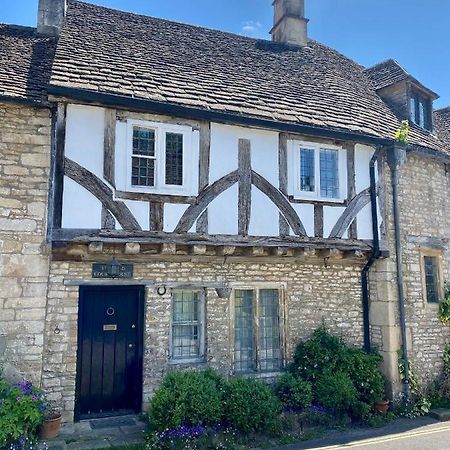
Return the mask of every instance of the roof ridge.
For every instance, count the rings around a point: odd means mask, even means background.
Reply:
[[[28,26],[17,24],[12,24],[0,22],[0,27],[5,27],[18,29],[23,30],[36,31],[37,29],[36,27]]]
[[[108,7],[91,3],[83,0],[68,0],[69,7],[71,3],[85,5],[95,8],[133,16],[141,18],[149,19],[171,24],[179,25],[194,28],[200,30],[219,33],[256,42],[262,41],[282,46],[293,47],[293,44],[286,44],[278,42],[275,42],[269,39],[256,38],[237,33],[232,32],[190,23],[182,22],[154,16]]]

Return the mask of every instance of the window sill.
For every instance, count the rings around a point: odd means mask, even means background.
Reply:
[[[340,198],[336,199],[327,198],[311,197],[305,196],[289,195],[288,198],[291,203],[306,204],[320,204],[326,206],[348,206],[348,200]]]
[[[195,359],[169,359],[168,364],[169,362],[169,365],[177,366],[184,365],[197,365],[206,364],[206,360],[203,358],[197,358]]]
[[[236,376],[240,376],[244,378],[254,378],[263,379],[276,378],[280,377],[283,373],[282,369],[281,369],[277,371],[265,372],[234,372],[235,377]]]

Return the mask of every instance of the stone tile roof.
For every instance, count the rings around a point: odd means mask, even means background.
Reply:
[[[438,95],[422,84],[410,74],[396,61],[391,58],[365,70],[366,75],[370,78],[373,83],[374,88],[378,90],[397,83],[399,82],[408,80],[412,81],[423,89],[429,92],[433,97],[438,98]]]
[[[69,0],[67,18],[59,39],[50,82],[52,85],[155,101],[289,123],[301,124],[391,139],[400,125],[399,120],[377,94],[364,68],[330,48],[311,40],[305,48],[291,46],[114,10],[74,0]],[[441,151],[443,146],[437,137],[418,129],[411,132],[412,143]]]
[[[38,102],[46,102],[47,90],[56,43],[54,39],[37,35],[36,29],[12,25],[0,24],[0,97]]]
[[[443,141],[447,146],[450,150],[450,106],[448,107],[434,111],[434,124],[438,135],[441,141]]]

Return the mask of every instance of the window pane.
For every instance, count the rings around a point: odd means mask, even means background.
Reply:
[[[339,198],[338,166],[338,150],[321,149],[320,152],[320,179],[321,197],[332,198]]]
[[[155,131],[150,129],[139,127],[133,127],[133,154],[138,155],[148,156],[155,157]]]
[[[438,274],[438,270],[437,257],[426,256],[424,257],[425,277],[427,302],[432,303],[439,303],[439,293]]]
[[[166,181],[165,181],[167,185],[183,185],[183,134],[166,133]]]
[[[302,191],[315,192],[315,163],[314,150],[310,149],[300,149],[300,188]]]
[[[136,157],[132,157],[132,185],[139,186],[154,186],[155,178],[155,159]]]
[[[253,322],[253,290],[237,290],[235,294],[235,371],[240,372],[251,371],[255,370],[255,356],[254,345]]]
[[[279,310],[279,291],[271,289],[260,290],[259,307],[259,345],[260,349],[259,356],[260,367],[262,371],[278,370],[281,366],[280,341]]]
[[[184,291],[173,291],[173,322],[197,322],[199,313],[199,296],[198,292]]]
[[[419,100],[419,118],[418,125],[423,128],[425,128],[425,115],[426,107],[425,102],[421,100],[420,102]]]
[[[174,291],[172,298],[172,357],[176,359],[189,358],[197,358],[201,356],[200,345],[200,328],[201,324],[200,319],[200,297],[198,292],[186,291]]]
[[[416,101],[414,97],[411,97],[409,102],[410,120],[414,123],[416,123]]]

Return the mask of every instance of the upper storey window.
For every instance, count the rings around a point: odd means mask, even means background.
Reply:
[[[198,193],[199,133],[188,126],[184,126],[135,120],[128,120],[126,124],[126,151],[122,153],[127,163],[120,166],[118,172],[117,189],[126,191],[170,195],[192,196]],[[120,156],[121,150],[118,146],[118,155]]]
[[[289,156],[289,194],[299,199],[312,199],[328,201],[341,201],[345,199],[347,194],[346,169],[346,151],[342,148],[314,143],[298,142],[292,141]]]
[[[431,101],[427,98],[421,95],[416,92],[413,92],[410,97],[409,102],[409,110],[410,120],[415,124],[422,128],[429,130],[433,129],[432,128],[431,109]]]

